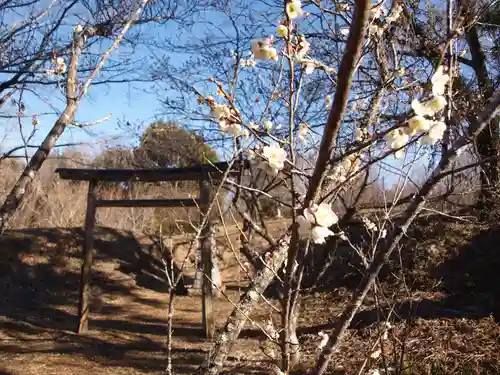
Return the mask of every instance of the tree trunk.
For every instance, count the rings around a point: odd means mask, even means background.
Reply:
[[[6,198],[3,204],[0,208],[0,231],[5,230],[13,216],[18,210],[26,196],[28,190],[31,186],[37,173],[60,137],[66,128],[74,119],[79,101],[77,90],[77,68],[80,55],[84,45],[84,39],[81,35],[75,34],[72,47],[68,75],[66,81],[66,106],[64,110],[57,120],[52,128],[25,168],[22,174]]]
[[[297,334],[297,329],[298,319],[300,312],[300,296],[292,308],[290,314],[283,330],[282,339],[286,339],[281,342],[282,348],[282,368],[286,370],[292,369],[299,362],[300,358],[300,345]],[[282,309],[285,310],[286,306],[283,306]]]
[[[477,151],[481,159],[485,161],[482,167],[480,174],[481,189],[479,205],[481,209],[487,210],[491,210],[496,202],[494,194],[499,181],[498,161],[499,149],[499,129],[498,118],[494,118],[478,136],[476,141]],[[466,36],[472,59],[472,64],[477,80],[479,90],[483,99],[482,103],[484,104],[493,96],[493,86],[488,74],[484,52],[480,43],[476,25],[467,30]]]
[[[37,173],[48,156],[59,138],[64,131],[67,125],[73,121],[76,111],[76,100],[68,100],[68,103],[64,111],[57,120],[52,128],[25,168],[22,174],[19,178],[14,186],[11,190],[0,209],[0,230],[2,231],[6,229],[10,221],[14,215],[19,209],[27,194],[28,190],[31,186]]]
[[[107,49],[102,56],[96,67],[91,73],[85,84],[77,91],[78,80],[77,71],[79,59],[86,40],[93,36],[100,35],[109,36],[106,30],[101,27],[87,28],[81,33],[74,33],[70,56],[70,60],[66,84],[66,107],[42,143],[28,163],[22,174],[8,195],[0,210],[0,232],[6,229],[9,222],[18,210],[26,196],[26,192],[31,186],[37,173],[67,126],[73,122],[79,102],[86,93],[93,80],[109,57],[112,50],[116,48],[132,24],[139,16],[149,0],[141,0],[130,16],[119,35],[115,39],[111,47]],[[111,26],[108,23],[106,27]],[[72,4],[76,4],[75,0]]]
[[[340,317],[336,321],[335,326],[330,333],[328,342],[323,349],[313,372],[314,375],[323,375],[326,371],[332,354],[338,347],[353,319],[363,302],[368,292],[373,285],[380,271],[389,258],[401,239],[405,234],[408,228],[425,205],[427,199],[434,188],[441,180],[457,157],[456,150],[469,144],[469,135],[473,137],[477,137],[491,121],[500,106],[500,95],[496,95],[493,99],[477,118],[477,122],[472,124],[469,134],[462,136],[442,158],[439,164],[424,184],[412,202],[402,215],[398,225],[388,236],[384,246],[378,251],[368,269],[366,275],[362,280],[352,296],[351,300],[344,310]]]
[[[223,328],[218,331],[215,336],[215,344],[206,360],[195,373],[195,375],[217,375],[222,369],[225,361],[232,347],[236,341],[246,321],[249,314],[253,309],[259,298],[273,279],[276,271],[281,267],[286,257],[290,239],[289,235],[281,239],[276,249],[272,254],[272,259],[267,267],[262,268],[245,292]]]

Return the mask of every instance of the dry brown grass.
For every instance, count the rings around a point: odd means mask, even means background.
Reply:
[[[55,173],[55,169],[59,167],[82,168],[83,161],[76,159],[74,161],[50,159],[44,164],[24,202],[11,224],[12,228],[65,228],[82,226],[85,215],[88,183],[62,180]],[[166,232],[192,231],[192,223],[197,224],[199,216],[197,208],[178,208],[172,209],[150,208],[100,208],[97,213],[97,224],[103,226],[149,233],[161,231]],[[196,197],[198,193],[197,185],[153,184],[134,184],[132,189],[124,190],[118,184],[101,186],[99,196],[104,199],[170,199]],[[21,172],[21,165],[7,159],[0,164],[0,172],[2,176],[0,183],[0,201],[3,201]],[[90,163],[83,166],[90,167]]]

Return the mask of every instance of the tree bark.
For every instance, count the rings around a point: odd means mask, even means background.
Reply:
[[[339,69],[337,87],[334,100],[322,138],[318,157],[313,174],[309,182],[309,186],[304,203],[306,207],[314,200],[321,186],[325,169],[329,161],[331,152],[335,145],[335,138],[340,128],[342,118],[346,108],[351,85],[357,62],[361,54],[363,37],[365,33],[368,16],[368,0],[356,0],[352,25],[347,44]],[[266,267],[262,268],[252,283],[246,291],[228,319],[225,326],[216,335],[216,342],[205,362],[194,374],[215,375],[219,373],[247,318],[254,306],[259,295],[263,293],[274,278],[275,272],[279,270],[288,255],[289,261],[288,267],[293,267],[297,248],[297,242],[290,243],[290,234],[288,234],[279,241],[273,254],[271,262]],[[289,268],[286,274],[290,274]]]
[[[78,62],[84,42],[83,36],[75,36],[71,53],[70,65],[66,82],[66,106],[63,112],[56,121],[54,125],[47,135],[42,143],[28,163],[23,172],[10,192],[7,196],[3,204],[0,208],[0,231],[4,231],[7,227],[10,221],[21,205],[27,195],[27,191],[31,186],[37,173],[48,156],[68,124],[73,121],[76,113],[78,101],[76,88],[77,82],[77,70]]]
[[[330,333],[328,341],[321,353],[315,368],[312,374],[319,375],[324,374],[327,369],[332,353],[337,349],[350,324],[360,307],[366,295],[373,285],[382,267],[387,261],[410,225],[425,205],[426,201],[433,189],[441,180],[445,174],[443,172],[447,171],[457,157],[457,150],[469,143],[471,138],[477,137],[488,125],[500,106],[500,95],[496,95],[493,99],[479,116],[477,122],[472,125],[469,134],[462,136],[442,158],[439,164],[434,170],[432,174],[419,191],[414,200],[404,212],[398,226],[388,235],[385,244],[376,255],[373,261],[367,271],[367,276],[364,277],[355,291],[351,300],[337,321]]]
[[[481,191],[479,205],[481,209],[490,210],[495,204],[495,188],[498,187],[499,179],[498,163],[499,147],[499,129],[498,118],[493,118],[477,138],[476,143],[478,153],[481,159],[486,160],[483,165],[480,172]],[[479,40],[478,31],[476,26],[472,26],[466,33],[467,41],[471,55],[472,66],[475,72],[479,90],[485,104],[492,96],[494,91],[492,83],[488,74],[484,52]]]
[[[246,321],[249,314],[253,309],[259,298],[273,279],[276,271],[280,269],[286,257],[290,239],[290,235],[286,235],[279,241],[278,246],[272,254],[272,260],[267,266],[263,268],[250,285],[245,292],[223,328],[216,333],[215,340],[215,344],[206,360],[195,373],[195,375],[217,375],[222,369],[225,361],[240,333]]]

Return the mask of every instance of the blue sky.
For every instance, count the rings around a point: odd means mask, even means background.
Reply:
[[[120,122],[129,122],[134,125],[143,124],[143,127],[162,115],[162,108],[157,96],[153,89],[154,83],[131,83],[129,84],[118,84],[91,86],[87,96],[80,105],[77,113],[76,120],[82,123],[93,122],[98,120],[112,112],[111,116],[108,120],[83,130],[75,127],[69,127],[60,139],[57,144],[85,142],[93,147],[85,147],[86,152],[98,153],[104,146],[117,145],[131,145],[137,142],[137,134],[130,130],[118,127]],[[143,26],[141,31],[146,39],[162,38],[167,33],[175,34],[179,31],[174,23],[168,23],[164,26],[158,27]],[[37,128],[37,133],[31,144],[39,144],[58,117],[53,114],[39,117],[40,124]],[[44,87],[41,92],[54,105],[60,110],[64,109],[63,95],[53,87]],[[34,114],[47,111],[47,105],[42,101],[31,97],[27,103],[26,115],[30,116]],[[4,151],[21,143],[16,131],[12,131],[7,139],[0,144],[0,149]],[[227,25],[227,19],[206,12],[205,18],[220,25]],[[122,45],[112,55],[113,60],[128,53],[127,47]],[[205,22],[200,22],[191,30],[194,34],[203,35],[203,31],[206,26]],[[187,57],[180,54],[169,53],[170,58],[180,64]],[[140,46],[135,56],[140,59],[152,51]],[[191,39],[193,34],[185,33],[179,35],[179,42]],[[268,32],[273,32],[276,20],[271,16]],[[68,22],[67,34],[69,39],[71,35],[72,23]],[[31,120],[29,116],[25,121],[26,127],[29,133]],[[17,129],[16,121],[9,121],[9,127]],[[160,59],[164,51],[155,51]]]
[[[111,112],[112,114],[108,120],[84,129],[80,129],[72,126],[68,127],[57,143],[61,144],[70,143],[91,143],[92,148],[85,147],[88,152],[97,151],[105,145],[118,144],[130,145],[137,141],[134,135],[119,127],[119,123],[128,121],[133,124],[143,123],[147,124],[154,120],[160,113],[161,107],[156,94],[151,92],[154,87],[154,83],[124,83],[103,84],[91,87],[88,93],[79,106],[75,121],[83,123],[93,122],[103,118]],[[26,108],[25,117],[22,121],[25,137],[29,135],[33,128],[31,124],[31,115],[38,115],[39,125],[37,125],[35,135],[29,143],[39,145],[58,117],[51,108],[55,108],[57,112],[63,111],[65,105],[63,92],[55,85],[49,86],[38,86],[36,90],[41,99],[26,91],[23,98]],[[14,119],[2,119],[2,125],[0,137],[0,151],[4,152],[22,144],[22,138],[20,134],[18,120]],[[156,38],[175,29],[175,24],[168,22],[165,26],[156,28],[140,26],[140,30],[144,38]],[[59,36],[70,41],[73,27],[77,24],[73,16],[68,17],[67,24],[59,31]],[[126,58],[130,55],[130,48],[122,44],[112,52],[111,60]],[[0,110],[0,114],[11,115],[17,113],[17,108],[9,103]],[[139,59],[147,57],[148,52],[144,46],[138,46],[133,57]],[[20,21],[22,15],[10,14],[12,25]],[[7,75],[0,74],[0,80],[5,80]],[[82,82],[86,81],[86,76],[79,75]],[[20,151],[17,155],[23,155],[25,151]],[[96,82],[103,76],[97,75]],[[69,56],[64,56],[67,63]],[[29,153],[35,151],[30,148]]]
[[[157,96],[153,89],[154,83],[132,83],[128,84],[116,84],[92,86],[80,105],[77,112],[76,121],[83,123],[94,122],[112,113],[108,120],[84,129],[69,126],[57,144],[76,143],[88,143],[89,147],[82,147],[87,153],[97,154],[104,146],[121,145],[132,145],[136,143],[138,134],[119,127],[120,122],[130,122],[137,130],[137,125],[142,124],[142,129],[162,114],[162,108]],[[146,38],[161,38],[167,33],[176,34],[178,30],[173,23],[160,27],[143,26],[141,31]],[[39,144],[52,126],[56,119],[56,115],[39,116],[40,123],[37,127],[36,135],[30,144]],[[41,94],[61,111],[64,107],[64,96],[53,87],[43,87]],[[41,100],[31,97],[27,104],[26,115],[30,116],[34,114],[47,111],[47,105]],[[12,132],[13,136],[6,139],[0,146],[3,151],[20,144],[20,139],[17,132]],[[227,19],[207,13],[205,18],[220,25],[227,25]],[[202,35],[206,24],[200,22],[191,30],[194,34]],[[113,52],[112,59],[115,59],[128,52],[126,47],[122,46]],[[169,57],[180,64],[187,56],[169,53]],[[151,52],[144,47],[140,47],[135,57],[142,58]],[[268,33],[273,33],[277,20],[271,18]],[[180,35],[179,42],[190,39],[193,34],[187,33]],[[29,133],[31,118],[27,117],[25,121],[26,127]],[[68,39],[71,35],[71,24],[67,29]],[[223,30],[231,34],[231,28],[227,27]],[[160,55],[164,51],[154,51]],[[12,125],[17,128],[14,120]],[[325,120],[328,115],[325,111]],[[24,151],[18,152],[21,156]]]

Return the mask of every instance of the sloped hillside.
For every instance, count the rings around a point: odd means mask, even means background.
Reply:
[[[16,375],[35,374],[162,374],[166,364],[164,355],[167,299],[163,267],[154,238],[100,227],[96,234],[90,329],[88,335],[75,335],[82,230],[78,229],[25,229],[5,233],[0,240],[0,359],[0,368],[4,374]],[[393,369],[388,373],[425,374],[500,374],[500,332],[498,322],[500,315],[500,280],[498,274],[500,263],[500,230],[470,222],[433,219],[420,221],[406,236],[404,246],[382,273],[375,293],[370,293],[363,308],[356,317],[344,343],[332,362],[332,374],[355,374],[364,365],[363,371]],[[351,294],[363,271],[351,256],[335,259],[335,272],[323,289],[305,294],[298,336],[304,345],[303,364],[313,362],[319,342],[318,332],[329,330]],[[199,297],[185,295],[180,289],[175,303],[173,361],[177,374],[189,374],[202,361],[211,344],[203,338],[201,330],[201,305]],[[270,374],[272,357],[279,351],[249,322],[232,354],[228,366],[233,374]],[[232,251],[226,246],[228,237],[237,249],[237,233],[235,229],[227,235],[219,232],[218,243],[221,252],[223,279],[230,302],[221,297],[215,305],[217,324],[222,326],[238,298],[239,292],[248,282],[238,267]],[[251,319],[263,324],[272,316],[277,326],[280,317],[262,300]],[[189,237],[171,240],[172,248],[177,261],[185,256]],[[378,341],[381,324],[387,318],[392,324],[382,345]],[[194,269],[191,265],[185,274],[185,283],[190,284]],[[281,231],[286,222],[273,224],[276,231]],[[306,366],[299,366],[294,373],[301,374]],[[372,354],[380,348],[379,356]]]

